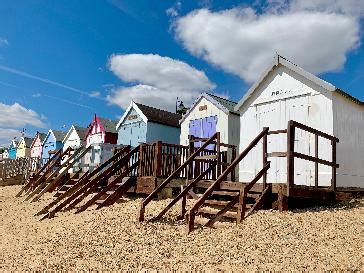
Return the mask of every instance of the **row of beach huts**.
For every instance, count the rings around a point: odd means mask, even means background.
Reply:
[[[231,216],[241,222],[245,214],[267,205],[283,209],[288,205],[288,199],[334,199],[338,192],[359,191],[364,190],[364,103],[341,90],[304,70],[281,56],[277,55],[272,63],[238,103],[209,93],[202,93],[183,115],[132,102],[119,121],[101,118],[95,115],[87,129],[74,125],[66,133],[50,129],[47,133],[37,133],[34,138],[22,137],[19,142],[12,141],[5,156],[10,159],[27,157],[40,159],[32,178],[26,184],[19,195],[28,193],[27,200],[38,200],[45,191],[58,191],[57,200],[38,214],[47,213],[50,217],[50,208],[62,200],[60,208],[73,203],[72,209],[91,193],[95,195],[76,211],[82,211],[94,203],[110,205],[128,191],[146,194],[141,206],[138,220],[144,220],[145,209],[149,202],[167,188],[175,199],[155,218],[160,219],[178,201],[182,202],[181,216],[187,217],[189,230],[193,229],[196,215],[212,215],[205,225],[210,226],[220,219]],[[46,177],[44,168],[49,169],[57,151],[64,151],[58,163],[58,176],[49,171]],[[193,207],[186,211],[186,198],[195,200]],[[131,183],[130,176],[135,178]]]

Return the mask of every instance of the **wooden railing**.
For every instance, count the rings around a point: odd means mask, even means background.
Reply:
[[[189,170],[194,160],[199,156],[201,152],[205,150],[207,146],[211,144],[215,141],[219,143],[220,134],[219,133],[215,133],[214,135],[205,142],[183,162],[180,166],[163,181],[155,190],[142,201],[139,213],[138,220],[140,221],[144,221],[145,207],[149,204],[152,199],[156,197],[159,192],[163,189],[170,183],[173,178],[179,177],[180,173],[187,168],[186,172],[188,176]],[[186,178],[189,179],[189,177]]]
[[[315,163],[315,188],[318,188],[318,164],[326,165],[331,167],[331,176],[332,174],[331,183],[331,189],[335,191],[336,189],[336,170],[339,166],[336,161],[336,145],[339,141],[339,139],[333,136],[308,126],[297,122],[292,120],[288,121],[287,136],[287,196],[289,196],[290,192],[295,186],[294,179],[295,165],[294,158],[298,158],[309,161]],[[294,147],[295,139],[295,134],[296,128],[303,130],[310,133],[314,134],[315,138],[315,156],[306,155],[295,151]],[[331,161],[319,158],[318,153],[318,149],[319,137],[327,139],[331,141],[331,147],[332,145],[331,153],[332,157]]]
[[[36,173],[29,177],[28,181],[27,182],[21,189],[17,194],[16,197],[21,197],[22,193],[28,190],[28,191],[33,187],[34,187],[36,182],[44,175],[45,175],[51,171],[53,167],[59,163],[59,159],[62,153],[62,150],[57,150],[51,158],[44,164],[43,163],[43,159],[41,158],[37,159],[41,162],[42,166],[40,169],[38,169]],[[67,152],[68,154],[68,150],[67,148]]]
[[[194,227],[194,221],[200,207],[204,205],[205,201],[212,195],[213,191],[218,190],[221,184],[236,167],[257,144],[263,139],[263,168],[247,186],[251,188],[263,176],[263,191],[267,187],[266,182],[266,173],[270,166],[270,162],[266,162],[266,157],[267,145],[267,136],[269,131],[269,127],[265,127],[262,131],[248,146],[225,170],[210,186],[204,193],[196,202],[190,210],[187,217],[188,223],[188,232],[192,231]],[[246,196],[247,190],[244,189],[244,192],[240,196],[240,197],[232,201],[225,209],[226,209],[233,204],[234,206],[238,201],[240,207],[245,203]],[[240,208],[239,213],[239,221],[241,221],[244,216],[245,208]],[[221,213],[226,213],[223,209]],[[210,225],[212,222],[211,220],[208,224]],[[218,218],[222,215],[217,215]]]
[[[25,157],[24,158],[10,159],[4,159],[0,161],[0,178],[4,180],[10,178],[15,177],[21,175],[25,179],[27,179],[31,173],[37,171],[37,167],[39,166],[39,159],[37,158]]]

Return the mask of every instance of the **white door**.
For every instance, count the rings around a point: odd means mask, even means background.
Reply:
[[[288,121],[290,120],[294,120],[307,125],[309,112],[309,96],[293,97],[269,102],[256,105],[256,125],[259,133],[263,127],[268,127],[271,131],[287,129]],[[287,183],[287,161],[286,157],[270,157],[267,159],[271,162],[271,166],[268,172],[267,181],[269,183]],[[300,185],[309,185],[313,183],[312,180],[311,169],[309,164],[313,164],[301,159],[295,159],[295,184]],[[297,129],[295,135],[295,151],[305,154],[310,154],[312,147],[313,136],[307,132]],[[277,134],[275,135],[269,135],[267,143],[268,149],[268,153],[277,152],[287,152],[287,134]],[[254,160],[256,168],[255,173],[259,172],[262,166],[261,162],[262,152],[261,144],[250,160]]]
[[[282,120],[282,116],[281,101],[267,102],[269,103],[260,104],[256,106],[256,123],[259,129],[259,133],[264,127],[268,127],[272,131],[284,129],[287,125],[284,125],[284,120]],[[271,163],[269,171],[268,169],[267,182],[270,183],[284,183],[286,180],[285,173],[282,168],[282,163],[286,158],[270,157],[268,159]],[[284,152],[286,149],[286,139],[285,135],[270,135],[267,139],[267,143],[268,153],[275,152]],[[259,162],[256,166],[260,166],[255,171],[256,173],[260,171],[262,167],[262,163],[260,163],[262,161],[262,145],[260,144],[258,148],[256,161]]]
[[[308,94],[303,96],[295,97],[288,98],[281,101],[282,107],[282,111],[281,115],[285,118],[283,118],[286,127],[289,120],[293,120],[306,125],[308,124],[309,116],[309,98]],[[294,185],[305,185],[307,186],[314,185],[313,174],[312,172],[314,163],[301,159],[295,158],[294,165]],[[314,148],[314,136],[306,131],[296,128],[295,133],[295,143],[294,148],[295,152],[298,152],[307,155],[312,154],[312,148]],[[286,175],[287,174],[286,161],[281,164]]]

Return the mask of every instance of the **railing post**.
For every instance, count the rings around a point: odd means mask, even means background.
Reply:
[[[143,158],[143,145],[145,144],[140,144],[139,147],[139,161],[138,172],[138,176],[144,176],[143,171],[143,163],[144,165]]]
[[[332,164],[333,162],[332,169],[332,182],[331,184],[333,191],[336,191],[336,163],[337,165],[336,158],[336,140],[331,140],[332,148]]]
[[[216,154],[217,158],[216,157],[217,161],[217,172],[216,179],[220,176],[221,172],[221,159],[220,154],[221,150],[220,141],[221,141],[220,136],[220,132],[217,132],[216,139],[216,150],[217,156]]]
[[[194,136],[193,135],[189,135],[189,147],[187,159],[188,158],[194,153],[194,143],[196,143],[192,140],[194,140]],[[193,162],[191,162],[187,167],[186,178],[187,176],[187,183],[188,182],[189,179],[193,178]],[[187,184],[186,182],[186,186]]]
[[[236,149],[236,147],[235,144],[232,148],[232,153],[231,162],[233,162],[235,160],[237,152]],[[231,181],[235,182],[235,174],[236,176],[235,172],[236,168],[234,168],[231,173]]]
[[[315,162],[315,188],[318,188],[318,162]],[[318,136],[319,135],[315,134],[315,158],[318,159]]]
[[[267,163],[267,137],[269,128],[267,127],[265,127],[262,129],[266,131],[266,133],[263,137],[263,149],[262,154],[263,152],[263,168]],[[267,179],[267,174],[266,171],[263,175],[263,189],[267,188],[266,187]]]
[[[155,148],[155,154],[154,171],[154,175],[155,177],[159,177],[161,176],[161,172],[162,152],[162,142],[157,140]]]
[[[294,183],[294,150],[295,132],[294,121],[290,120],[289,122],[288,120],[287,137],[287,196],[289,196],[289,192],[291,187],[293,187]]]

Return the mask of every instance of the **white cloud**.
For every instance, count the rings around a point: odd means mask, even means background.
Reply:
[[[1,128],[0,126],[0,147],[7,147],[10,145],[10,141],[15,137],[17,138],[21,137],[21,132],[20,130],[5,128]]]
[[[4,46],[8,46],[9,44],[8,40],[4,38],[0,37],[0,47]]]
[[[317,74],[329,71],[335,71],[341,69],[346,61],[346,54],[357,48],[359,43],[360,27],[359,17],[363,12],[363,0],[296,0],[291,2],[276,0],[270,0],[261,15],[252,8],[242,8],[242,7],[214,12],[207,9],[199,9],[177,19],[174,23],[176,38],[183,43],[184,47],[191,53],[224,70],[239,76],[248,82],[255,81],[272,60],[276,51],[309,71]]]
[[[4,104],[0,102],[0,127],[11,128],[18,128],[23,127],[28,125],[41,128],[45,128],[46,127],[40,115],[33,110],[32,109],[28,109],[17,103],[10,105]]]
[[[90,93],[90,97],[100,97],[101,93],[98,91],[93,91]]]
[[[179,1],[177,1],[174,5],[166,10],[166,14],[171,17],[175,17],[179,15],[179,11],[181,7],[181,2]]]
[[[110,103],[118,105],[125,109],[129,104],[131,100],[149,105],[174,111],[176,98],[179,97],[187,106],[200,92],[210,90],[215,88],[215,84],[209,81],[205,73],[181,61],[152,54],[128,54],[126,55],[115,55],[110,58],[109,67],[113,73],[125,82],[134,83],[135,86],[114,88],[111,94],[106,98]]]

